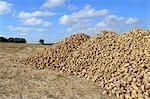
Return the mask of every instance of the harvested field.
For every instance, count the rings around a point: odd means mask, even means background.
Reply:
[[[38,53],[31,56],[30,57],[17,60],[19,62],[27,65],[27,64],[35,67],[41,69],[48,67],[52,70],[60,71],[70,75],[78,75],[76,76],[87,78],[87,80],[95,82],[102,88],[104,88],[106,93],[111,96],[114,94],[117,98],[124,99],[149,99],[150,97],[150,30],[138,29],[134,29],[127,32],[122,35],[118,35],[111,31],[104,31],[99,33],[95,36],[91,38],[87,36],[78,36],[82,38],[86,38],[86,40],[82,39],[79,39],[78,42],[81,42],[79,46],[75,44],[69,43],[74,47],[63,47],[61,50],[61,44],[67,44],[63,41],[50,47],[46,48],[46,50],[42,52],[38,52]],[[73,41],[77,39],[72,39],[72,43]],[[72,36],[76,38],[76,35]]]
[[[24,58],[28,57],[32,54],[31,53],[35,54],[37,52],[36,51],[41,52],[48,46],[37,45],[25,44],[5,43],[0,43],[0,94],[0,99],[115,99],[114,97],[110,97],[106,94],[102,94],[103,90],[96,84],[92,82],[86,80],[85,78],[81,77],[79,78],[75,76],[71,76],[58,72],[48,69],[34,69],[33,66],[25,65],[18,63],[14,63],[12,60],[19,58]]]

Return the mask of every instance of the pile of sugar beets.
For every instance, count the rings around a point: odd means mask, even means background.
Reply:
[[[94,37],[90,37],[84,34],[76,34],[57,43],[46,48],[44,52],[39,52],[27,58],[19,59],[17,61],[23,64],[30,65],[40,69],[48,68],[66,73],[70,75],[84,76],[87,79],[97,83],[103,88],[104,88],[106,93],[110,95],[114,95],[118,98],[123,99],[150,99],[150,30],[138,29],[134,29],[127,32],[122,35],[118,35],[114,32],[105,30],[99,33]]]

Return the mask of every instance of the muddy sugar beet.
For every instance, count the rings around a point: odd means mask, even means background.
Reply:
[[[94,37],[90,37],[84,34],[76,34],[57,43],[53,45],[46,48],[45,52],[40,52],[25,59],[18,59],[21,63],[30,65],[40,69],[44,68],[48,68],[66,73],[70,75],[74,75],[83,76],[89,80],[98,83],[101,87],[105,89],[105,93],[112,95],[112,94],[121,99],[150,99],[150,30],[134,29],[127,32],[122,35],[118,35],[111,31],[103,31],[99,33]]]

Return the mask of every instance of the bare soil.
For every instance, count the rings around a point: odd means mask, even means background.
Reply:
[[[59,72],[46,69],[38,70],[40,69],[35,69],[30,66],[22,65],[24,64],[15,63],[11,60],[18,58],[19,57],[26,57],[30,55],[38,50],[43,50],[44,46],[40,45],[23,44],[7,43],[0,43],[0,99],[115,99],[114,97],[110,97],[105,94],[101,94],[103,93],[103,89],[102,89],[96,84],[92,82],[88,81],[84,78],[74,76],[70,76]]]

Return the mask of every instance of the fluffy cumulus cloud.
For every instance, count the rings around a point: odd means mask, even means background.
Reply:
[[[137,18],[130,17],[126,20],[126,24],[135,24],[139,22],[139,19]]]
[[[52,16],[56,14],[51,12],[45,11],[41,11],[27,12],[25,12],[23,11],[19,13],[18,18],[20,18],[23,24],[34,26],[36,25],[40,25],[46,27],[51,26],[51,22],[46,21],[42,19],[37,18],[43,16],[43,17],[48,16]]]
[[[46,0],[46,1],[42,6],[42,8],[51,8],[58,7],[62,6],[65,2],[67,0]]]
[[[96,25],[96,27],[102,29],[106,29],[107,28],[107,24],[104,22],[98,22]]]
[[[10,12],[11,10],[11,6],[13,5],[5,1],[0,1],[0,14],[5,14]]]
[[[80,20],[84,18],[89,18],[101,16],[105,16],[110,12],[106,9],[98,10],[96,10],[89,5],[86,5],[83,9],[77,12],[75,12],[69,15],[62,15],[64,16],[60,17],[59,22],[62,24],[75,24],[82,21]],[[87,20],[82,20],[85,21]]]
[[[96,24],[88,26],[87,27],[82,29],[83,32],[88,33],[95,33],[99,31],[109,29],[108,24],[106,22],[100,21],[101,22],[97,22]]]
[[[79,19],[74,17],[75,16],[69,15],[63,15],[59,20],[60,23],[63,24],[74,24],[79,22],[80,20]]]
[[[104,21],[109,24],[123,21],[124,19],[125,18],[120,16],[114,15],[109,15],[105,17]]]
[[[78,12],[72,14],[72,16],[75,16],[77,18],[92,17],[97,16],[104,16],[108,14],[110,12],[106,9],[98,10],[96,10],[89,5],[86,5],[83,9]]]
[[[68,4],[65,8],[69,10],[71,14],[67,14],[63,13],[63,15],[57,20],[63,25],[67,25],[68,27],[65,31],[65,32],[69,33],[77,32],[94,33],[100,30],[111,29],[117,27],[120,23],[126,25],[135,24],[139,22],[139,19],[137,18],[131,17],[129,16],[128,18],[113,14],[107,9],[96,9],[92,7],[92,6],[88,4],[86,5],[81,9],[77,8],[76,6],[72,4]],[[9,31],[32,32],[46,32],[46,29],[43,27],[47,27],[51,26],[52,23],[48,21],[47,21],[43,18],[51,16],[56,15],[56,13],[50,12],[49,13],[49,9],[63,6],[67,0],[45,0],[45,2],[40,6],[39,10],[32,12],[28,12],[22,11],[18,14],[17,15],[15,11],[12,16],[17,16],[17,18],[21,20],[19,21],[26,25],[31,26],[30,28],[26,27],[18,27],[10,26],[8,27]],[[0,14],[2,14],[10,12],[12,4],[9,3],[4,1],[0,1]],[[35,29],[34,26],[41,26],[41,28]]]
[[[51,23],[43,20],[41,19],[36,18],[34,17],[35,18],[31,18],[24,20],[23,19],[23,23],[27,25],[41,25],[45,27],[47,27],[51,25]]]
[[[26,32],[31,32],[33,30],[31,28],[25,27],[15,27],[10,25],[10,26],[7,27],[9,31],[13,31]]]
[[[107,9],[101,9],[99,10],[95,9],[89,5],[85,5],[84,8],[78,11],[74,12],[70,14],[66,14],[62,15],[59,19],[59,22],[64,25],[68,25],[69,27],[65,30],[63,32],[71,33],[74,32],[79,32],[90,33],[88,34],[94,33],[98,31],[108,29],[106,30],[122,31],[119,27],[125,27],[130,24],[135,24],[140,21],[139,20],[139,19],[131,17],[129,17],[129,18],[113,14]]]
[[[71,25],[71,27],[70,27],[64,31],[63,32],[71,33],[72,32],[81,32],[92,33],[98,31],[96,30],[100,30],[107,29],[107,23],[103,21],[99,22],[99,21],[93,25],[92,22],[93,20],[94,22],[96,17],[98,18],[102,17],[100,18],[104,18],[109,14],[109,10],[107,9],[102,9],[98,10],[93,8],[91,5],[88,4],[84,6],[84,8],[76,12],[74,12],[71,14],[66,14],[62,16],[59,18],[59,22],[64,25]]]
[[[21,18],[25,18],[23,19],[28,18],[42,16],[51,16],[56,14],[51,12],[45,11],[47,12],[43,11],[39,11],[29,12],[25,12],[23,11],[19,13],[18,17]]]
[[[75,24],[63,31],[63,32],[68,33],[74,33],[79,32],[91,34],[96,33],[98,31],[108,29],[108,25],[104,22],[97,22],[96,24],[92,24],[87,22],[87,23],[82,25],[80,24]]]

